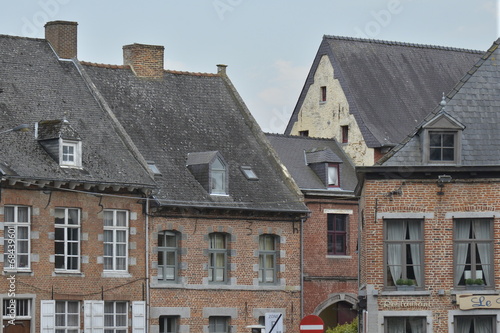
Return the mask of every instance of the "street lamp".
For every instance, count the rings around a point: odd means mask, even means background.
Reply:
[[[30,128],[29,124],[21,124],[19,125],[14,127],[10,129],[2,131],[0,131],[0,135],[1,134],[13,131],[16,132],[20,131],[24,131]]]

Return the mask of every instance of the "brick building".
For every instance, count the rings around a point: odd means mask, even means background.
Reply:
[[[88,89],[72,62],[58,58],[46,40],[4,36],[0,36],[0,199],[1,247],[4,254],[1,258],[2,273],[0,281],[0,294],[3,319],[2,332],[73,332],[83,328],[87,332],[104,328],[120,331],[140,331],[145,329],[146,293],[147,282],[145,252],[146,232],[143,210],[146,196],[156,185],[146,166],[124,141],[115,121],[104,113]]]
[[[123,47],[124,65],[104,65],[79,62],[76,48],[76,22],[57,21],[46,24],[46,40],[0,36],[0,114],[2,127],[0,135],[0,171],[2,175],[0,213],[4,227],[4,280],[0,283],[4,320],[15,319],[5,332],[97,332],[103,329],[119,332],[245,332],[246,326],[263,323],[266,312],[281,314],[286,332],[297,332],[301,315],[300,242],[301,228],[308,212],[299,189],[287,173],[226,75],[226,66],[219,65],[217,74],[179,72],[163,69],[163,46],[134,44]],[[9,292],[11,271],[15,276],[16,313],[11,313]],[[16,254],[8,251],[12,241],[16,246]],[[29,132],[17,132],[27,127]]]
[[[361,256],[360,297],[367,303],[363,317],[364,332],[498,332],[500,328],[499,293],[499,229],[499,164],[498,144],[500,120],[498,110],[500,103],[498,91],[500,72],[497,66],[499,39],[465,75],[410,135],[375,166],[359,168],[361,184]]]
[[[303,303],[304,315],[314,314],[321,317],[327,328],[350,322],[357,316],[358,264],[358,201],[353,192],[357,182],[353,164],[335,140],[271,134],[266,135],[304,195],[306,204],[311,212],[305,224],[302,244],[303,252]]]
[[[433,107],[436,99],[440,98],[443,91],[449,91],[461,77],[480,57],[482,52],[454,48],[406,43],[324,35],[296,105],[284,134],[301,135],[323,138],[335,138],[356,165],[373,165],[377,160],[405,138]]]

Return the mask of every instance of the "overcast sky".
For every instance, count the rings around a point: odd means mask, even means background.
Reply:
[[[11,1],[3,0],[0,15],[0,34],[43,38],[45,21],[65,20],[78,22],[78,59],[86,61],[110,64],[122,64],[122,45],[141,43],[165,46],[165,65],[166,69],[215,73],[217,64],[228,64],[228,74],[254,116],[265,132],[282,133],[292,112],[323,35],[346,36],[484,50],[488,49],[498,37],[498,5],[496,0],[274,0],[135,0],[21,0]]]

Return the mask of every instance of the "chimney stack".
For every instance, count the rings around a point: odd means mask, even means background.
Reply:
[[[159,78],[163,77],[164,69],[164,46],[139,44],[135,43],[133,44],[123,46],[123,53],[124,65],[130,65],[137,77]]]
[[[52,21],[45,24],[45,38],[51,45],[55,51],[59,58],[66,59],[71,59],[77,57],[77,22],[61,21]]]

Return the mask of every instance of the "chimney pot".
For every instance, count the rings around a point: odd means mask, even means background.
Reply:
[[[163,77],[164,69],[164,46],[148,45],[135,43],[133,44],[123,46],[123,59],[124,65],[129,65],[137,76],[140,77],[159,78]]]
[[[77,57],[77,22],[63,21],[52,21],[45,24],[45,38],[51,45],[59,58],[66,59],[71,59]]]

